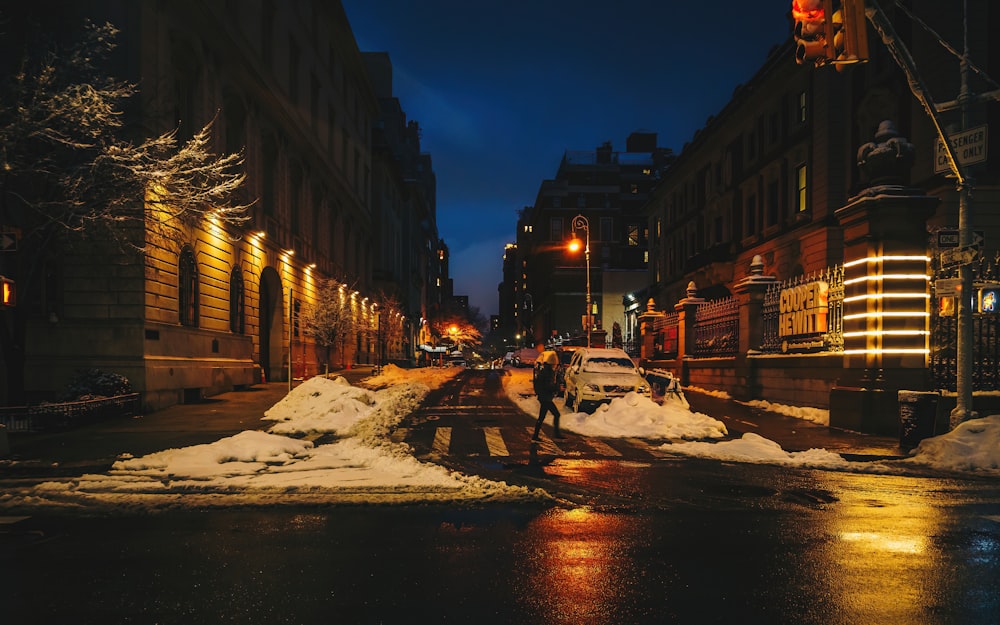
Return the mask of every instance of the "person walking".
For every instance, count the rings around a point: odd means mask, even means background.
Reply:
[[[565,438],[561,435],[559,423],[560,412],[552,400],[559,388],[557,381],[555,367],[558,362],[558,358],[554,351],[546,351],[540,357],[542,364],[535,373],[533,384],[535,392],[540,404],[540,410],[532,439],[535,443],[540,440],[539,435],[547,413],[551,412],[553,416],[554,430],[554,438],[559,439]]]

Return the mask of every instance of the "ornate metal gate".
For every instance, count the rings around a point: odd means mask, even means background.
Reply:
[[[973,293],[969,295],[973,306],[973,359],[972,386],[974,391],[1000,390],[1000,308],[995,312],[979,312],[980,289],[989,285],[1000,285],[1000,254],[990,259],[981,258],[972,264],[974,286]],[[958,279],[958,267],[941,269],[937,257],[932,261],[934,269],[934,288],[931,300],[930,345],[929,370],[933,388],[956,391],[956,368],[957,322],[955,298],[947,293],[939,280]]]

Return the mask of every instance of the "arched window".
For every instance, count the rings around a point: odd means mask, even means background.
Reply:
[[[230,282],[230,301],[229,305],[230,319],[230,331],[236,334],[244,334],[245,330],[245,307],[244,284],[241,268],[234,266],[231,273]]]
[[[178,293],[179,315],[181,325],[197,327],[198,323],[198,297],[199,293],[197,264],[194,252],[190,246],[186,246],[182,249],[179,259],[179,266],[178,270],[179,276]]]

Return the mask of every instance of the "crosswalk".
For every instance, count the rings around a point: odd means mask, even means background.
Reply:
[[[392,441],[409,443],[418,457],[436,457],[487,456],[497,458],[507,458],[537,454],[584,458],[625,459],[654,459],[671,457],[669,453],[661,449],[662,441],[654,441],[635,438],[595,438],[566,433],[566,438],[555,440],[543,433],[539,442],[531,442],[534,427],[497,427],[493,426],[460,428],[442,425],[437,427],[399,428],[392,433]]]

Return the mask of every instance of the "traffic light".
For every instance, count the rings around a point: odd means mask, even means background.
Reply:
[[[856,63],[863,63],[868,61],[868,49],[865,4],[864,0],[841,0],[841,6],[833,15],[832,19],[834,30],[834,61],[838,70],[842,70],[844,66]]]
[[[868,61],[868,51],[865,0],[837,0],[835,8],[835,0],[792,0],[792,15],[795,21],[794,36],[797,43],[796,62],[802,64],[810,62],[818,66],[832,63],[841,71],[845,65]]]
[[[832,59],[833,51],[832,44],[833,38],[832,21],[827,19],[832,13],[832,0],[792,0],[792,16],[795,21],[794,32],[794,37],[797,43],[796,61],[799,65],[811,62],[818,66],[826,63]]]
[[[1,276],[0,277],[0,294],[2,294],[2,302],[1,303],[3,307],[12,307],[16,305],[16,289],[14,280]]]

